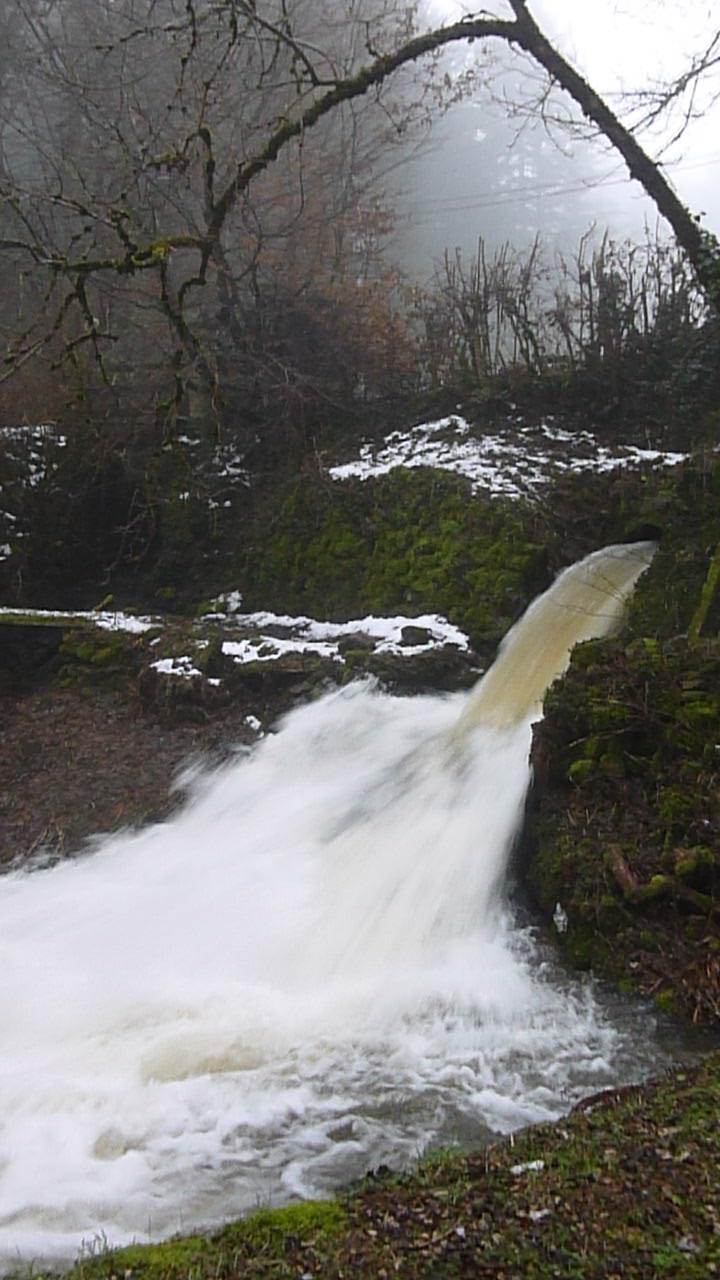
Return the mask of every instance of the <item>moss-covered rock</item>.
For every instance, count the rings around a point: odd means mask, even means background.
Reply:
[[[630,631],[633,636],[652,637],[692,636],[718,634],[714,580],[717,575],[713,558],[720,536],[720,461],[713,455],[702,454],[691,463],[663,477],[656,502],[662,539],[652,568],[639,584],[630,619]]]
[[[524,504],[473,496],[469,480],[438,471],[397,469],[384,477],[341,484],[306,480],[291,487],[274,512],[271,527],[258,528],[243,560],[241,577],[246,606],[339,619],[374,614],[440,612],[468,632],[476,649],[487,656],[535,593],[547,585],[550,575],[548,545],[553,539],[539,533],[536,510]]]
[[[549,921],[559,901],[568,920],[557,941],[570,961],[617,979],[623,978],[698,1019],[720,1020],[720,971],[717,959],[720,929],[720,645],[714,615],[716,588],[716,546],[720,537],[720,466],[690,466],[676,478],[675,496],[657,558],[638,586],[627,632],[621,637],[578,647],[565,678],[548,690],[544,721],[536,727],[533,751],[537,779],[533,828],[534,851],[526,878],[532,897]]]
[[[100,683],[105,687],[125,688],[132,682],[139,671],[147,643],[147,638],[124,630],[112,630],[98,627],[90,621],[81,626],[70,626],[65,630],[59,651],[60,668],[59,676],[62,683]]]

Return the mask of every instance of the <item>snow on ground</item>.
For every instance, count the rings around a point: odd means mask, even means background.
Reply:
[[[193,664],[193,660],[188,655],[181,655],[158,659],[150,664],[151,668],[163,675],[185,679],[202,678],[206,679],[208,684],[217,687],[222,683],[218,677],[203,677],[202,671]],[[199,649],[206,647],[206,642],[197,642],[194,648]]]
[[[249,614],[232,614],[233,625],[254,629],[254,633],[237,641],[223,641],[223,651],[237,662],[273,660],[289,652],[311,653],[343,662],[340,643],[352,636],[364,636],[374,641],[374,652],[411,656],[426,652],[440,645],[452,645],[466,651],[470,648],[466,635],[439,615],[401,616],[379,618],[372,615],[342,623],[322,622],[303,616],[293,617],[263,611]],[[406,628],[413,629],[406,635],[402,635]]]
[[[162,658],[151,663],[151,667],[161,674],[187,678],[199,677],[203,674],[198,668],[194,667],[191,659],[185,655],[177,657]]]
[[[621,445],[610,447],[601,444],[590,431],[573,432],[560,428],[550,414],[541,425],[528,426],[520,414],[512,412],[497,432],[485,435],[459,414],[416,425],[408,430],[391,432],[381,444],[364,444],[355,460],[330,468],[329,474],[336,479],[382,475],[397,467],[437,467],[468,477],[476,491],[512,498],[535,498],[557,477],[570,472],[601,472],[637,464],[674,465],[684,460],[685,454]],[[232,508],[232,496],[238,487],[247,487],[252,481],[242,452],[231,442],[217,446],[209,456],[201,456],[202,439],[184,435],[177,439],[185,448],[195,451],[194,472],[203,479],[204,500],[211,509]],[[0,440],[5,446],[8,457],[18,470],[17,482],[23,487],[36,487],[50,471],[57,469],[57,457],[51,450],[65,447],[67,441],[53,424],[0,428]],[[17,518],[8,501],[0,506],[0,562],[9,558],[24,531],[17,527]],[[179,499],[198,498],[200,492],[187,490]]]
[[[407,431],[395,431],[386,437],[382,446],[362,445],[357,460],[330,468],[330,475],[337,480],[383,475],[397,467],[437,467],[468,477],[473,483],[474,492],[486,491],[512,498],[535,496],[561,474],[571,472],[603,472],[645,462],[661,465],[676,465],[686,459],[687,454],[640,448],[632,445],[604,446],[588,431],[572,432],[556,427],[550,415],[541,426],[524,426],[521,418],[509,419],[507,429],[498,434],[475,434],[467,421],[459,414],[420,424]]]
[[[204,624],[214,624],[234,638],[222,638],[222,652],[236,664],[275,661],[291,653],[316,655],[343,664],[342,645],[352,646],[353,637],[378,654],[385,653],[410,657],[448,645],[469,653],[469,643],[466,635],[440,615],[377,617],[371,615],[341,623],[321,621],[305,616],[280,615],[267,611],[240,613],[242,595],[234,590],[216,601],[217,609],[186,625],[198,634],[189,641],[196,655],[207,648],[210,641],[201,634]],[[0,619],[18,623],[34,619],[41,623],[62,626],[64,621],[83,620],[103,629],[138,634],[163,628],[163,619],[105,611],[80,611],[22,610],[0,607]],[[157,658],[149,665],[160,674],[184,679],[203,678],[218,685],[219,679],[205,677],[193,658],[186,654],[169,654]],[[163,645],[163,635],[156,635],[148,641],[151,646]]]
[[[340,646],[358,635],[371,642],[374,653],[390,653],[409,658],[446,644],[469,653],[468,636],[436,613],[422,613],[420,617],[354,618],[349,622],[318,622],[314,618],[262,611],[258,613],[205,613],[205,621],[219,621],[243,633],[235,640],[223,640],[223,653],[235,663],[274,662],[288,654],[311,654],[340,663],[346,662]],[[201,675],[191,658],[184,654],[179,657],[157,659],[150,665],[162,675],[189,678]],[[204,649],[208,641],[198,640],[195,649]],[[233,603],[240,603],[240,594],[232,592]]]

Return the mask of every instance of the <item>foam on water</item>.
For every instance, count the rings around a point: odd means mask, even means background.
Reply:
[[[447,747],[463,698],[396,699],[360,684],[297,711],[249,756],[196,783],[192,799],[177,819],[138,834],[116,837],[82,860],[0,881],[0,1250],[5,1259],[70,1254],[100,1233],[112,1243],[158,1236],[227,1218],[260,1203],[326,1191],[380,1163],[405,1164],[432,1143],[478,1144],[486,1135],[561,1114],[580,1095],[667,1061],[647,1030],[636,1040],[635,1013],[620,1027],[603,1012],[589,988],[571,984],[555,973],[530,932],[512,926],[499,890],[528,782],[529,717],[503,727],[480,725],[465,733],[462,753]]]

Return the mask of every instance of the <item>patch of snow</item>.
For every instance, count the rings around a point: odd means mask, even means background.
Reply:
[[[12,548],[8,543],[0,545],[0,560],[7,559],[12,553]]]
[[[261,722],[255,715],[249,714],[244,717],[244,721],[254,732],[259,733],[261,732],[262,726]]]
[[[147,617],[138,617],[120,612],[96,611],[70,611],[31,609],[16,609],[9,607],[0,607],[0,616],[28,617],[42,619],[80,619],[88,621],[106,630],[124,631],[137,634],[144,632],[162,625],[160,620]]]
[[[21,469],[21,482],[34,487],[44,479],[48,469],[46,450],[50,444],[60,448],[66,447],[68,438],[58,433],[55,424],[51,424],[19,425],[8,427],[0,427],[0,440],[7,445],[19,445],[19,454],[7,448],[8,455]],[[49,469],[56,470],[57,464],[52,463]]]
[[[233,615],[238,614],[242,606],[242,595],[237,589],[229,592],[221,594],[212,601],[212,610],[202,615],[205,619],[223,619],[228,615]]]
[[[292,631],[292,637],[298,645],[307,645],[330,641],[336,643],[347,635],[364,634],[376,641],[376,651],[409,654],[423,652],[439,644],[456,646],[464,651],[469,649],[468,637],[462,631],[440,615],[428,614],[410,617],[400,615],[382,618],[371,615],[341,623],[320,621],[304,616],[279,615],[269,611],[233,615],[232,621],[239,626],[256,628],[260,631],[269,627]],[[430,639],[425,643],[416,645],[402,644],[402,632],[407,627],[419,628],[428,631]],[[265,634],[253,642],[275,644],[277,637]]]
[[[564,429],[550,426],[546,422],[539,425],[539,431],[549,440],[561,443],[572,443],[581,440],[588,442],[593,443],[595,439],[591,432],[585,431],[573,433]]]
[[[178,657],[162,658],[151,663],[152,668],[163,674],[181,678],[187,678],[200,677],[202,673],[192,665],[192,661],[187,655]]]
[[[688,456],[686,453],[648,449],[644,449],[634,446],[626,446],[629,455],[634,459],[638,461],[647,461],[669,466],[675,466],[686,460]]]
[[[537,1159],[526,1163],[512,1166],[510,1172],[516,1176],[521,1175],[527,1172],[538,1172],[544,1170],[545,1166],[545,1162],[541,1159]]]
[[[147,617],[137,617],[123,613],[105,612],[97,612],[77,615],[86,618],[100,627],[107,630],[118,630],[136,634],[145,632],[161,624],[158,620]]]
[[[563,934],[567,931],[568,925],[568,916],[560,902],[557,902],[554,911],[552,919],[556,930],[559,934]]]
[[[238,453],[235,446],[229,444],[225,446],[219,446],[215,451],[213,458],[213,474],[218,478],[223,478],[235,481],[236,480],[249,487],[251,483],[251,475],[244,463],[244,456]]]
[[[440,615],[378,617],[371,615],[341,623],[316,620],[303,615],[296,617],[265,611],[243,614],[233,611],[241,605],[240,592],[232,591],[225,598],[232,613],[204,615],[207,620],[221,619],[228,626],[241,632],[237,640],[224,639],[221,651],[238,664],[256,661],[270,662],[291,653],[311,654],[340,663],[345,662],[340,649],[341,643],[356,635],[370,641],[374,652],[408,657],[425,653],[439,646],[450,646],[466,652],[470,649],[468,638],[462,631]],[[137,617],[119,612],[87,611],[20,610],[0,606],[0,617],[35,618],[62,625],[64,620],[82,619],[104,629],[140,634],[163,626],[161,618]],[[182,677],[202,675],[189,656],[159,658],[150,665],[163,674]],[[406,643],[403,633],[407,627],[425,634],[417,643]],[[195,650],[205,650],[211,641],[200,636],[192,641]],[[153,646],[163,641],[161,636],[155,636],[148,642]],[[208,682],[218,686],[222,681],[214,677]]]
[[[339,662],[344,660],[339,650],[340,641],[352,635],[366,636],[375,642],[374,652],[410,656],[426,652],[440,645],[452,645],[468,652],[469,644],[466,634],[439,615],[401,616],[379,618],[371,615],[343,623],[318,621],[305,616],[278,615],[268,610],[234,615],[231,621],[241,627],[255,629],[255,634],[236,641],[224,641],[222,651],[239,663],[275,660],[289,653],[310,653]],[[403,643],[403,632],[406,627],[418,628],[428,632],[428,641],[416,644]]]
[[[221,649],[237,663],[245,663],[253,661],[273,661],[289,653],[310,653],[335,660],[341,660],[336,645],[259,635],[238,641],[224,641]]]
[[[0,427],[0,438],[25,441],[29,439],[36,441],[51,439],[62,447],[66,446],[66,438],[56,433],[56,426],[52,423],[30,425],[26,424],[17,424],[13,426]]]
[[[384,475],[398,467],[432,467],[446,470],[470,478],[475,492],[482,490],[512,498],[533,497],[559,474],[569,472],[604,472],[643,462],[672,467],[685,460],[687,454],[621,445],[612,450],[600,444],[590,431],[570,432],[545,422],[536,427],[523,426],[522,419],[509,423],[506,433],[471,435],[470,424],[459,415],[417,425],[406,432],[395,431],[389,434],[380,449],[368,444],[362,445],[357,460],[330,468],[329,473],[336,480]]]

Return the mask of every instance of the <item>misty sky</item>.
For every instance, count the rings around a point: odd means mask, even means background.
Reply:
[[[524,179],[521,165],[512,168],[512,155],[500,156],[513,180],[503,179],[509,193],[526,185],[535,196],[530,212],[520,216],[510,202],[488,196],[487,142],[483,151],[483,117],[487,110],[480,101],[452,109],[433,129],[430,150],[404,178],[408,213],[415,199],[417,211],[407,235],[407,253],[427,265],[447,247],[461,246],[464,253],[473,253],[479,233],[493,243],[503,238],[528,240],[532,223],[552,240],[562,242],[593,222],[619,236],[641,236],[644,224],[656,226],[657,212],[636,183],[629,182],[621,160],[605,147],[563,142],[567,155],[558,155],[553,174]],[[618,93],[638,90],[680,73],[714,27],[711,4],[702,0],[608,0],[592,4],[569,0],[532,0],[532,10],[544,29],[617,110],[623,109]],[[650,154],[662,157],[681,197],[694,211],[705,213],[706,225],[720,232],[720,104],[689,126],[681,140],[668,145],[679,118],[671,119],[664,133],[656,129],[642,139]],[[453,0],[427,0],[428,19],[436,24],[479,9],[477,4]],[[499,1],[493,11],[511,18],[510,9]],[[513,130],[508,127],[505,150],[513,151]],[[458,46],[451,56],[454,62],[469,55]]]

